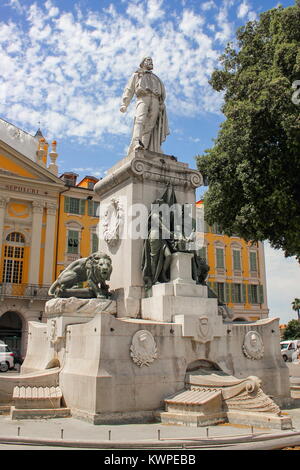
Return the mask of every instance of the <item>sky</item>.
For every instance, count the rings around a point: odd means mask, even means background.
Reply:
[[[212,146],[224,117],[221,112],[222,96],[211,88],[208,81],[227,43],[235,40],[236,28],[258,18],[260,13],[278,5],[277,0],[65,0],[0,0],[0,117],[33,134],[40,127],[49,144],[55,138],[57,144],[59,172],[74,171],[81,177],[86,175],[105,176],[107,169],[125,156],[129,145],[135,103],[130,105],[126,114],[119,112],[124,87],[144,56],[152,55],[154,71],[164,82],[167,94],[166,104],[171,134],[163,145],[163,151],[196,168],[195,156]],[[297,317],[291,308],[292,299],[300,296],[300,276],[299,265],[294,258],[284,258],[283,252],[272,250],[266,241],[265,248],[270,316],[278,316],[283,323]],[[281,0],[281,6],[294,5],[294,0]],[[197,198],[201,197],[203,189],[197,191]]]

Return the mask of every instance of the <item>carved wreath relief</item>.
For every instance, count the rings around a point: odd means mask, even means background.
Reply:
[[[256,331],[250,331],[248,332],[247,332],[244,338],[244,342],[242,348],[244,355],[248,358],[253,360],[257,360],[262,358],[264,354],[264,347],[262,338],[260,334]]]
[[[121,224],[123,220],[123,212],[119,199],[112,198],[110,203],[104,215],[103,228],[103,234],[105,242],[110,246],[115,246],[119,240],[120,234]]]
[[[132,339],[132,344],[130,348],[130,354],[133,361],[140,367],[145,366],[143,365],[149,366],[157,357],[157,349],[155,341],[152,335],[149,331],[145,330],[140,330],[135,333]]]

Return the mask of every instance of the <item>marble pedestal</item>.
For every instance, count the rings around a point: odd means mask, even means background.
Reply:
[[[118,305],[118,317],[136,317],[140,315],[141,307],[141,300],[144,296],[144,283],[142,278],[141,263],[144,240],[149,235],[144,231],[147,226],[148,213],[152,203],[163,195],[169,185],[173,187],[179,204],[191,204],[191,207],[195,207],[195,189],[202,184],[202,176],[198,171],[190,169],[187,164],[178,162],[175,157],[144,150],[139,150],[122,160],[118,164],[111,168],[106,176],[96,184],[94,189],[100,198],[99,249],[105,251],[112,259],[113,270],[109,284],[110,290],[114,291]],[[139,233],[135,221],[138,215],[144,218]]]

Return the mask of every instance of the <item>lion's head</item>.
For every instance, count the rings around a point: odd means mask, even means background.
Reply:
[[[111,271],[112,273],[112,262],[110,257],[106,254],[102,252],[96,252],[89,256],[87,260],[86,266],[87,270],[87,277],[97,284],[102,283],[110,279]]]

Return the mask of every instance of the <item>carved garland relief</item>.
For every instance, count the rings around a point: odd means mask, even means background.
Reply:
[[[152,335],[149,331],[145,330],[138,330],[134,335],[132,339],[132,343],[130,349],[130,354],[132,359],[134,363],[140,367],[144,366],[148,366],[158,357],[157,352],[157,347],[154,339]]]

